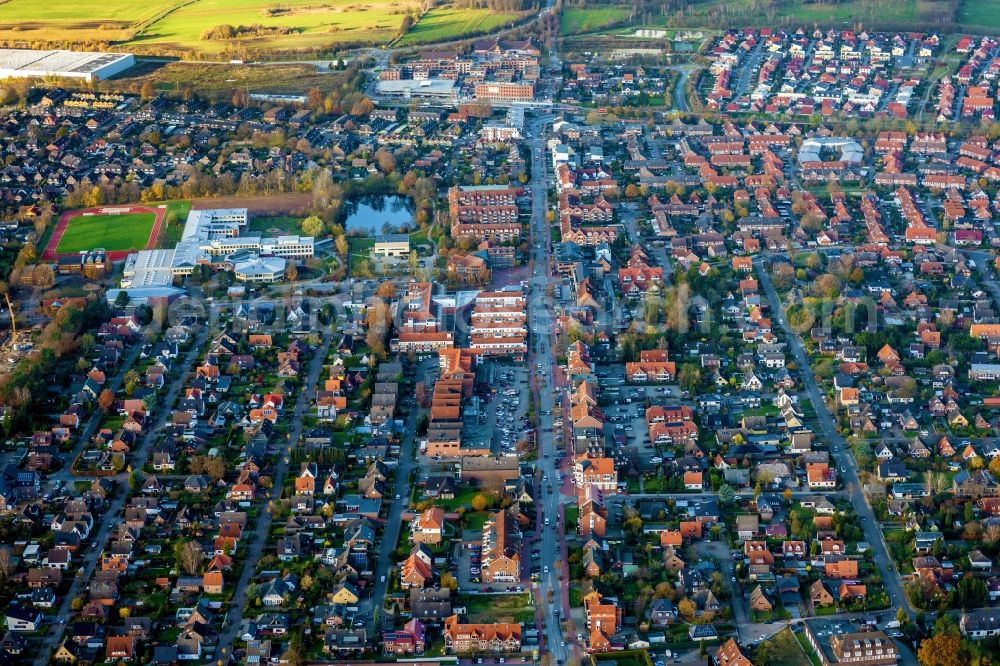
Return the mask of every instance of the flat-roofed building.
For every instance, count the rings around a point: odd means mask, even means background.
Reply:
[[[284,278],[287,264],[285,259],[278,257],[254,257],[244,261],[235,263],[233,267],[236,280],[241,282],[261,284],[278,282]]]
[[[475,85],[474,97],[479,100],[494,101],[530,101],[534,99],[534,83],[495,82],[486,82]]]
[[[399,258],[404,259],[408,257],[410,253],[410,249],[409,236],[405,234],[390,234],[392,235],[376,236],[375,243],[371,250],[371,256],[377,258]]]
[[[88,82],[106,79],[131,67],[136,63],[132,54],[73,51],[63,50],[0,49],[0,78],[36,78],[53,77],[83,79]]]

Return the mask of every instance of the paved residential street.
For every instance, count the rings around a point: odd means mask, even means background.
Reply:
[[[291,420],[292,426],[289,432],[286,451],[280,455],[273,477],[269,505],[259,516],[244,562],[243,569],[233,595],[233,601],[223,623],[223,630],[219,637],[216,650],[216,659],[225,659],[230,652],[243,618],[243,613],[247,603],[246,590],[256,570],[257,563],[267,545],[267,539],[272,521],[272,513],[270,503],[280,499],[285,478],[289,470],[291,449],[298,444],[302,429],[302,417],[311,403],[327,353],[333,339],[332,331],[328,329],[323,331],[323,338],[321,343],[313,352],[305,382],[291,414],[284,417]]]
[[[70,607],[73,600],[80,592],[81,586],[89,582],[94,572],[97,563],[112,533],[119,525],[124,505],[129,496],[127,488],[129,480],[125,473],[114,477],[119,484],[123,484],[103,515],[99,529],[92,539],[94,545],[88,548],[78,574],[73,580],[56,613],[57,618],[70,617]],[[209,326],[201,326],[184,358],[177,363],[178,373],[160,402],[155,422],[145,433],[131,461],[132,469],[141,470],[149,455],[153,444],[159,436],[170,415],[170,407],[174,405],[190,368],[197,357],[209,333]],[[35,661],[35,666],[44,666],[50,662],[50,655],[59,645],[65,625],[60,623],[52,626],[44,639]]]
[[[831,456],[839,468],[840,476],[854,510],[861,518],[863,532],[874,553],[874,557],[893,608],[903,608],[912,621],[917,614],[906,594],[898,573],[895,568],[874,513],[865,498],[854,459],[845,440],[839,433],[835,422],[827,406],[826,400],[816,381],[808,355],[800,338],[789,325],[779,298],[768,274],[762,258],[758,257],[754,264],[770,306],[772,317],[777,321],[784,332],[826,440],[829,444]]]
[[[370,633],[376,631],[378,620],[381,614],[381,604],[386,595],[392,564],[392,555],[399,540],[403,522],[402,514],[408,505],[410,494],[410,482],[413,471],[417,466],[414,456],[414,449],[417,418],[419,410],[411,395],[404,398],[409,409],[404,435],[401,442],[394,488],[394,495],[390,500],[388,512],[380,545],[371,594],[360,607],[361,611],[360,616],[366,618]],[[430,359],[419,364],[417,372],[417,379],[421,378],[429,365],[433,365],[434,359]]]
[[[51,481],[63,481],[69,484],[74,477],[72,466],[75,460],[82,454],[105,416],[101,410],[97,408],[77,435],[77,443],[71,453],[65,458],[63,467],[57,472],[49,476]],[[116,394],[123,383],[125,375],[132,369],[142,350],[144,343],[138,339],[128,351],[117,374],[103,387]]]

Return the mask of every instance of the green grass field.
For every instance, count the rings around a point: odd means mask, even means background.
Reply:
[[[167,211],[163,226],[158,241],[158,248],[173,248],[181,239],[187,216],[191,208],[191,200],[175,200],[166,202],[152,203],[150,205],[155,206],[165,203]]]
[[[405,36],[398,41],[400,45],[427,43],[452,39],[465,35],[484,33],[509,26],[520,18],[520,14],[510,13],[496,13],[486,9],[460,9],[440,7],[431,10],[423,15]]]
[[[66,254],[102,248],[108,251],[122,251],[145,248],[155,221],[155,215],[150,213],[129,213],[118,215],[97,215],[76,217],[71,220],[57,246],[57,253]]]
[[[401,24],[405,12],[418,6],[414,0],[405,0],[390,3],[385,0],[331,0],[321,3],[310,0],[291,0],[277,4],[272,0],[196,0],[179,6],[155,22],[132,43],[137,47],[154,47],[171,50],[194,50],[206,53],[218,53],[228,49],[237,48],[249,51],[272,49],[290,50],[323,48],[346,42],[381,42],[392,38]],[[235,26],[257,24],[271,28],[288,28],[292,33],[233,39],[205,40],[201,38],[205,31],[222,24]]]
[[[534,607],[530,595],[526,593],[515,593],[511,594],[474,596],[466,597],[466,609],[470,622],[532,622],[534,618]]]
[[[40,3],[35,0],[7,0],[0,5],[0,40],[68,44],[104,41],[141,54],[185,55],[200,54],[230,59],[251,59],[273,52],[310,52],[334,49],[347,44],[381,44],[395,39],[405,13],[421,11],[420,0],[284,0],[152,0],[145,4],[122,0],[111,0],[98,6],[78,0],[55,3]],[[460,9],[443,6],[430,9],[404,38],[403,43],[428,43],[484,33],[509,25],[524,16],[516,13],[497,13],[484,9]],[[235,26],[259,26],[264,30],[224,39],[205,39],[205,33],[221,25]]]
[[[35,0],[10,0],[0,6],[0,23],[39,22],[48,22],[58,24],[76,24],[85,19],[95,25],[114,23],[128,25],[151,18],[163,7],[173,3],[157,0],[145,3],[138,3],[131,0],[110,0],[96,4],[82,0],[64,0],[54,3],[40,3]]]
[[[1000,29],[1000,3],[996,2],[974,2],[971,0],[962,0],[956,13],[956,23],[996,29]]]
[[[717,26],[720,16],[725,16],[727,25],[737,25],[760,26],[812,24],[841,27],[846,23],[863,21],[874,26],[899,26],[916,27],[929,21],[940,22],[943,16],[950,16],[951,9],[948,3],[936,0],[901,0],[890,5],[866,3],[862,0],[845,0],[837,4],[826,2],[806,2],[795,0],[775,6],[773,10],[764,11],[752,0],[695,0],[684,8],[682,23],[689,26]]]
[[[269,235],[296,234],[302,233],[301,228],[302,219],[290,216],[270,216],[266,217],[252,217],[248,223],[247,234]]]
[[[565,8],[560,15],[560,33],[569,36],[592,32],[605,27],[610,24],[627,18],[630,12],[627,7],[610,7],[580,8]]]

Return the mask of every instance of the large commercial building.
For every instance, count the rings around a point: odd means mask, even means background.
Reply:
[[[181,238],[174,249],[146,250],[131,254],[126,261],[121,287],[127,289],[170,285],[174,278],[189,275],[201,264],[234,271],[237,280],[252,283],[268,283],[280,281],[284,277],[287,261],[311,258],[314,254],[314,237],[290,235],[269,238],[258,236],[241,236],[248,224],[248,211],[244,208],[194,210],[189,213]]]
[[[82,79],[88,82],[107,79],[133,66],[135,62],[132,54],[69,51],[60,50],[0,49],[0,78],[30,78],[57,77]]]
[[[409,79],[400,80],[381,80],[377,82],[376,87],[378,93],[388,96],[395,96],[407,99],[416,97],[425,98],[432,98],[444,100],[457,100],[457,91],[454,79],[423,79],[419,80]]]

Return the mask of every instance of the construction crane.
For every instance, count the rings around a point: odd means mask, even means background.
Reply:
[[[11,321],[11,332],[10,345],[16,348],[17,344],[17,334],[15,317],[11,301],[10,301],[8,293],[4,292],[4,297]]]

